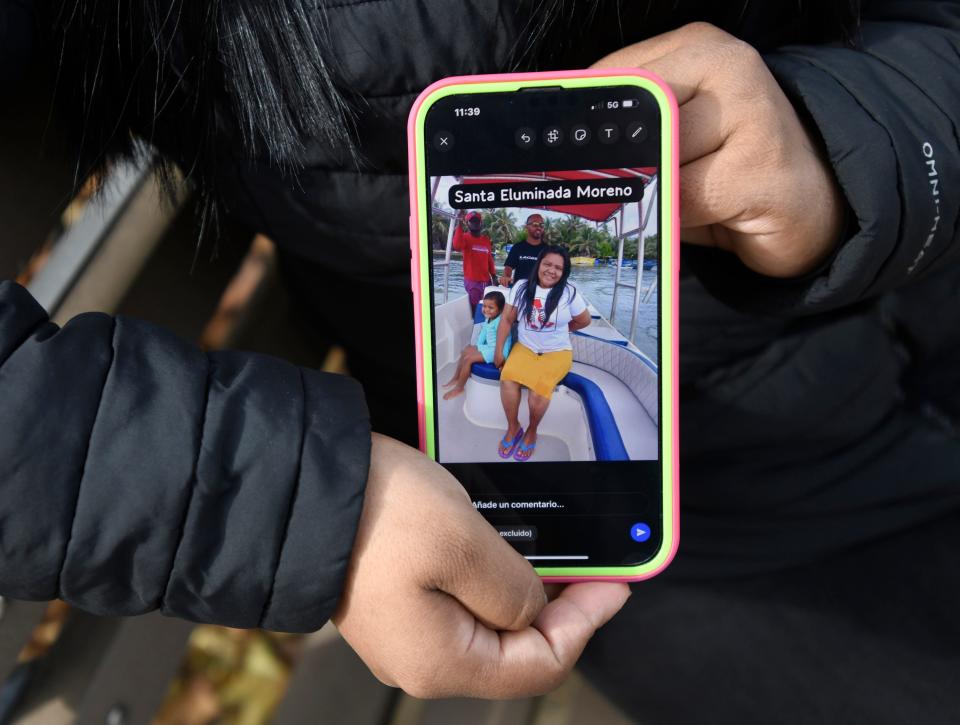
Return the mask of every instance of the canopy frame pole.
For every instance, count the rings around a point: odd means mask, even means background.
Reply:
[[[442,262],[433,262],[431,248],[431,261],[434,266],[441,266],[444,268],[442,288],[442,296],[444,305],[448,300],[449,294],[449,276],[453,237],[455,232],[456,217],[456,213],[450,213],[436,205],[436,194],[442,177],[436,176],[432,184],[431,197],[431,210],[433,214],[437,214],[448,217],[450,221],[447,237],[444,258]],[[462,177],[458,176],[454,177],[458,183],[462,183]]]
[[[628,339],[635,344],[636,325],[641,294],[644,254],[643,232],[645,225],[645,219],[643,215],[642,200],[636,202],[637,206],[638,222],[637,253],[637,267],[635,284],[633,292],[633,298],[632,311]]]
[[[635,345],[636,326],[639,308],[641,302],[642,279],[644,273],[646,228],[651,217],[651,211],[658,198],[659,190],[659,179],[648,202],[645,215],[642,208],[642,200],[637,202],[638,210],[638,253],[636,286],[634,292],[634,299],[629,338]],[[654,280],[651,284],[651,288],[643,297],[642,302],[647,302],[657,278],[654,274]]]
[[[446,244],[445,255],[443,263],[444,267],[443,282],[443,302],[448,303],[450,265],[453,239],[457,222],[456,216],[452,216],[450,220]]]
[[[621,273],[623,260],[624,244],[624,240],[621,234],[624,212],[622,205],[620,209],[619,217],[614,219],[615,234],[618,241],[618,248],[614,287],[612,296],[611,307],[611,311],[608,319],[612,325],[614,322],[616,313],[619,289],[622,285],[621,278]]]

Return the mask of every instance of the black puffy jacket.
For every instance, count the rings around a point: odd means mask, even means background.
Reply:
[[[929,0],[864,1],[856,49],[796,14],[797,3],[601,3],[571,42],[540,58],[540,65],[577,68],[623,45],[697,19],[712,21],[760,48],[784,90],[821,137],[851,211],[850,235],[820,270],[799,280],[773,280],[751,273],[729,255],[702,249],[685,249],[681,287],[681,439],[684,534],[681,554],[667,576],[702,576],[782,567],[930,519],[960,506],[960,249],[960,4]],[[277,361],[236,354],[203,355],[150,325],[87,315],[56,331],[21,288],[0,285],[0,591],[22,599],[60,597],[95,612],[132,613],[157,607],[191,619],[301,631],[319,627],[336,601],[360,506],[369,441],[361,399],[353,382],[296,369]],[[401,410],[409,412],[396,431],[410,430],[414,381],[407,266],[405,116],[419,89],[441,76],[506,70],[531,63],[516,50],[535,29],[524,16],[539,3],[459,2],[357,2],[326,3],[342,86],[357,98],[357,131],[366,166],[360,172],[318,142],[303,157],[305,169],[294,182],[266,164],[223,174],[236,211],[279,243],[286,278],[302,305],[349,349],[352,369],[364,384],[377,427],[388,428]],[[329,299],[350,299],[356,313],[349,321],[329,316]],[[357,335],[356,322],[370,314],[383,336]]]

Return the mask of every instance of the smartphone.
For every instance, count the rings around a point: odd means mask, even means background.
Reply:
[[[638,580],[655,575],[669,564],[678,544],[677,376],[678,167],[676,102],[669,88],[654,75],[635,69],[450,77],[428,87],[414,104],[408,121],[411,225],[411,275],[416,325],[420,444],[423,451],[448,469],[466,487],[477,510],[549,581]]]

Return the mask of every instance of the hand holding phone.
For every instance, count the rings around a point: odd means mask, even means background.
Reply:
[[[678,94],[680,121],[681,215],[684,241],[733,251],[747,267],[767,276],[790,277],[805,274],[820,264],[840,240],[844,199],[816,134],[804,125],[758,52],[746,43],[708,23],[694,23],[619,50],[596,63],[597,67],[641,66],[661,75]]]
[[[361,519],[341,603],[332,620],[379,680],[417,697],[467,696],[489,698],[521,697],[542,694],[564,681],[593,632],[617,612],[630,594],[626,585],[584,584],[569,586],[548,605],[542,584],[531,566],[496,534],[472,506],[468,495],[450,474],[412,448],[374,434],[370,470]]]

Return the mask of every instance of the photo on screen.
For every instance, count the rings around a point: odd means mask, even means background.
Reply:
[[[433,290],[433,349],[438,455],[440,463],[498,462],[529,465],[539,462],[657,460],[659,453],[659,275],[658,169],[647,167],[465,176],[432,176],[430,237]],[[513,325],[500,324],[511,310],[517,319]]]

